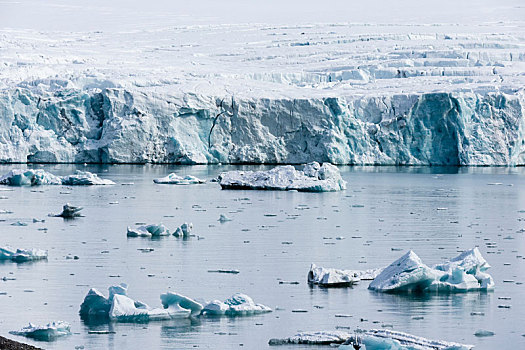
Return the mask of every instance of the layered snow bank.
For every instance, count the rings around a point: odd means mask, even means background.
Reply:
[[[322,166],[316,162],[305,164],[302,171],[298,171],[292,166],[279,166],[267,171],[232,171],[223,173],[219,175],[219,183],[223,189],[240,189],[263,190],[293,190],[309,192],[320,192],[337,191],[346,189],[346,181],[343,180],[338,169],[333,165],[325,162]]]
[[[327,268],[319,267],[314,264],[312,264],[307,278],[309,283],[316,284],[322,287],[347,287],[358,283],[362,280],[373,280],[381,273],[383,269],[353,270],[343,270],[331,268]]]
[[[416,349],[421,350],[469,350],[474,346],[440,340],[431,340],[424,338],[401,332],[389,330],[373,330],[358,330],[355,334],[341,331],[329,331],[307,332],[299,333],[292,337],[280,339],[270,339],[269,345],[303,344],[320,345],[341,344],[338,348],[342,350],[355,350],[353,344],[360,344],[362,349],[371,350],[412,350]]]
[[[10,260],[19,263],[32,261],[43,260],[47,259],[48,255],[47,251],[38,249],[15,249],[8,247],[0,247],[0,260]]]
[[[49,185],[66,185],[70,186],[93,185],[111,185],[116,184],[112,181],[107,179],[101,179],[97,175],[87,171],[78,171],[74,174],[60,177],[52,174],[41,169],[27,169],[29,170],[14,169],[0,177],[0,184],[12,186],[26,186]]]
[[[411,250],[383,270],[369,285],[369,289],[381,292],[397,293],[402,292],[459,292],[478,291],[483,290],[485,291],[494,289],[494,281],[490,275],[484,272],[490,267],[477,248],[473,248],[462,253],[448,262],[430,267],[424,264],[418,256]]]
[[[55,339],[59,337],[66,336],[71,334],[70,327],[68,323],[61,321],[57,321],[48,324],[44,326],[34,325],[30,322],[28,326],[16,331],[12,331],[8,333],[15,335],[19,335],[43,341],[50,341]]]
[[[206,181],[190,175],[187,175],[183,177],[178,175],[174,173],[171,173],[165,177],[161,178],[153,179],[154,183],[161,184],[187,185],[194,184],[202,184],[206,182]]]
[[[273,311],[271,309],[261,304],[256,304],[249,296],[239,293],[222,302],[216,300],[204,306],[200,303],[192,299],[176,293],[170,292],[161,295],[162,308],[151,308],[146,304],[132,299],[127,296],[127,284],[109,287],[109,296],[107,299],[104,295],[94,288],[90,289],[81,305],[79,313],[82,319],[86,320],[95,319],[106,319],[118,322],[145,322],[159,320],[165,320],[203,315],[210,315],[219,316],[223,315],[232,316],[244,316]]]
[[[241,293],[236,293],[230,298],[222,302],[218,300],[215,300],[209,303],[203,308],[202,313],[203,315],[212,316],[219,316],[223,315],[232,316],[243,316],[271,312],[272,309],[264,305],[255,303],[251,297]]]

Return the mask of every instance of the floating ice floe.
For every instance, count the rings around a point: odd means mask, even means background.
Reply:
[[[335,331],[302,332],[288,338],[276,339],[270,339],[269,345],[303,344],[318,345],[324,345],[341,344],[338,348],[342,350],[352,350],[356,349],[353,344],[359,343],[361,349],[372,350],[450,350],[469,350],[474,346],[439,340],[431,340],[401,332],[389,330],[377,330],[373,329],[364,331],[360,330],[354,334],[349,332]]]
[[[193,224],[191,223],[185,223],[176,229],[173,235],[179,238],[184,238],[189,237],[191,232],[193,228]]]
[[[205,305],[201,313],[204,315],[215,316],[227,315],[225,316],[244,316],[271,312],[273,309],[261,304],[257,304],[247,295],[240,293],[236,293],[230,298],[222,302],[218,300],[215,300]]]
[[[160,296],[163,308],[151,308],[146,304],[132,299],[127,296],[127,284],[122,284],[118,286],[113,286],[109,288],[109,296],[107,299],[104,295],[94,288],[90,289],[81,305],[79,313],[82,319],[88,320],[94,318],[103,319],[107,319],[118,322],[144,322],[158,320],[167,320],[176,318],[187,317],[191,315],[198,315],[203,308],[201,304],[187,297],[175,293],[169,292]]]
[[[219,174],[220,184],[223,189],[239,189],[262,190],[293,190],[309,192],[317,192],[338,191],[346,189],[346,181],[343,180],[337,167],[329,163],[325,163],[321,166],[318,162],[313,162],[305,165],[302,171],[298,171],[291,165],[276,167],[268,171],[232,171]]]
[[[422,263],[421,259],[411,250],[383,270],[369,285],[369,289],[381,292],[388,292],[392,293],[403,292],[428,292],[432,291],[443,292],[462,292],[486,290],[492,290],[494,287],[494,282],[491,276],[484,271],[490,267],[477,248],[473,248],[462,253],[458,256],[445,263],[430,267]]]
[[[63,206],[63,210],[60,214],[52,215],[54,214],[49,214],[49,216],[60,217],[67,219],[71,219],[76,217],[80,217],[84,216],[79,212],[84,208],[82,207],[77,207],[73,206],[68,203],[67,203]]]
[[[90,185],[110,185],[115,184],[113,181],[99,178],[97,175],[87,171],[78,171],[74,174],[60,177],[52,174],[41,169],[30,169],[26,170],[14,169],[0,177],[0,184],[12,186],[26,186],[49,185],[67,185],[71,186]]]
[[[308,276],[308,282],[314,284],[324,287],[347,287],[358,283],[362,280],[373,280],[384,269],[380,268],[378,269],[358,270],[342,270],[331,268],[327,268],[319,267],[312,263]]]
[[[23,336],[34,339],[44,341],[50,341],[55,339],[59,337],[66,336],[71,334],[70,327],[68,323],[61,321],[56,321],[43,326],[34,325],[30,322],[28,326],[16,331],[9,331],[10,334]]]
[[[134,228],[127,227],[127,237],[153,237],[166,236],[170,235],[170,233],[163,224],[151,224],[149,225],[145,225]]]
[[[219,221],[220,223],[229,222],[227,221],[232,221],[232,219],[231,219],[225,215],[224,214],[220,214],[220,216],[218,220],[216,221]]]
[[[202,180],[196,177],[189,175],[187,175],[183,177],[178,175],[174,173],[171,173],[165,177],[161,178],[153,179],[154,183],[161,184],[187,185],[194,184],[202,184],[206,182],[206,180]]]
[[[27,262],[32,261],[43,260],[47,259],[48,255],[47,251],[38,249],[17,249],[15,250],[9,247],[0,247],[0,260],[10,260],[17,263]]]

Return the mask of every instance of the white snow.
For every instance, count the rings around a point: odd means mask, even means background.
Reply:
[[[47,251],[38,249],[14,249],[10,247],[0,247],[0,260],[10,260],[17,263],[27,262],[32,261],[43,260],[47,259],[48,255]]]
[[[12,186],[25,186],[48,185],[66,185],[70,186],[87,185],[111,185],[115,184],[112,180],[98,178],[98,175],[87,171],[78,171],[74,174],[60,177],[52,174],[41,169],[29,169],[25,170],[19,169],[14,169],[0,177],[0,184]]]
[[[153,237],[166,236],[170,235],[169,230],[162,224],[151,224],[149,225],[142,225],[135,228],[127,227],[127,237]]]
[[[183,185],[198,184],[202,184],[206,182],[205,180],[202,180],[194,176],[188,175],[187,175],[183,177],[178,175],[174,173],[171,173],[165,177],[161,178],[154,179],[153,181],[158,184],[168,184]]]
[[[44,326],[35,325],[30,322],[28,326],[16,331],[12,331],[8,333],[15,335],[19,335],[43,341],[50,341],[62,336],[66,336],[71,334],[70,327],[68,323],[61,321],[56,321],[48,324]]]
[[[236,293],[230,298],[222,302],[218,300],[213,301],[204,306],[202,313],[203,315],[216,316],[222,315],[233,316],[243,316],[264,313],[271,312],[272,309],[264,305],[255,303],[251,297],[241,293]]]
[[[485,290],[492,290],[494,287],[494,281],[490,275],[484,272],[489,266],[476,247],[462,253],[448,262],[431,267],[425,265],[417,255],[411,250],[383,270],[369,285],[369,289],[381,292],[427,292],[431,291],[446,292],[461,292]]]
[[[343,1],[285,3],[272,0],[273,4],[227,5],[206,0],[207,5],[173,2],[140,3],[104,2],[100,12],[101,0],[81,4],[83,11],[77,11],[79,0],[66,3],[54,0],[38,3],[23,0],[4,5],[15,14],[4,16],[0,34],[2,45],[2,66],[0,70],[0,139],[0,160],[13,162],[200,163],[306,163],[314,160],[336,164],[424,164],[509,165],[525,164],[524,101],[525,38],[523,9],[520,0],[473,0],[424,3],[412,0],[384,11],[383,2],[373,0],[351,5]]]
[[[219,179],[219,183],[223,189],[240,189],[263,190],[293,190],[311,192],[319,192],[338,191],[346,189],[346,181],[343,180],[338,169],[333,165],[325,162],[322,166],[316,162],[305,164],[302,171],[298,171],[292,165],[284,166],[279,166],[267,171],[231,171],[220,174]]]

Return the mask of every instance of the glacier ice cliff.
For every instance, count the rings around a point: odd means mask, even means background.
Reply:
[[[120,88],[85,89],[73,88],[18,88],[0,90],[0,162],[69,163],[169,163],[192,164],[225,163],[305,163],[315,161],[337,164],[490,165],[525,165],[525,95],[522,89],[511,92],[485,92],[401,93],[377,95],[298,98],[268,98],[200,95],[191,93],[172,95]]]

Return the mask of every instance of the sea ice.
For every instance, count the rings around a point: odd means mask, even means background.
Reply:
[[[190,175],[187,175],[183,177],[178,175],[174,173],[171,173],[165,177],[161,178],[154,179],[153,181],[158,184],[168,184],[183,185],[198,184],[202,184],[206,182],[206,181]]]
[[[15,250],[9,247],[0,247],[0,260],[10,260],[14,262],[19,263],[39,260],[43,260],[47,259],[48,255],[47,251],[38,249],[17,249]]]
[[[71,334],[70,327],[68,323],[61,321],[56,321],[43,326],[34,325],[30,322],[28,326],[16,331],[12,331],[8,333],[15,335],[19,335],[43,341],[50,341],[62,336],[66,336]]]
[[[77,207],[73,206],[68,203],[67,203],[63,206],[63,210],[60,214],[52,215],[54,214],[49,214],[50,216],[61,217],[67,219],[71,219],[76,217],[80,217],[84,216],[79,212],[84,208],[82,207]]]
[[[293,190],[309,192],[318,192],[337,191],[346,189],[346,181],[343,180],[337,167],[329,163],[325,163],[321,166],[318,162],[313,162],[305,165],[302,171],[298,171],[292,165],[284,166],[279,166],[267,171],[231,171],[220,174],[220,184],[223,189],[240,189],[263,190]]]
[[[382,270],[381,268],[377,269],[359,270],[343,270],[319,267],[312,263],[308,276],[308,282],[314,284],[324,287],[346,287],[358,283],[362,280],[373,280]]]
[[[202,313],[203,315],[220,316],[218,315],[237,316],[243,316],[271,312],[273,309],[261,304],[257,304],[247,295],[240,293],[236,293],[230,298],[222,302],[218,300],[215,300],[209,303],[203,308]]]
[[[494,287],[494,282],[491,276],[484,271],[490,266],[481,255],[478,248],[473,248],[462,253],[448,262],[430,267],[422,263],[421,259],[411,250],[383,270],[369,285],[369,289],[382,292],[389,292],[393,293],[402,292],[427,292],[431,291],[446,292],[462,292],[484,290],[492,290]]]
[[[166,236],[170,235],[170,233],[163,224],[151,224],[149,225],[145,225],[134,228],[130,228],[128,225],[127,232],[127,237],[153,237]]]
[[[77,171],[74,175],[58,176],[54,175],[41,169],[30,169],[26,170],[14,169],[0,177],[0,184],[12,186],[26,186],[49,185],[66,185],[70,186],[85,185],[111,185],[115,183],[110,180],[99,178],[97,175],[87,171]]]
[[[184,238],[189,237],[191,232],[193,228],[193,224],[191,223],[183,223],[181,226],[176,229],[173,235],[179,238]]]

